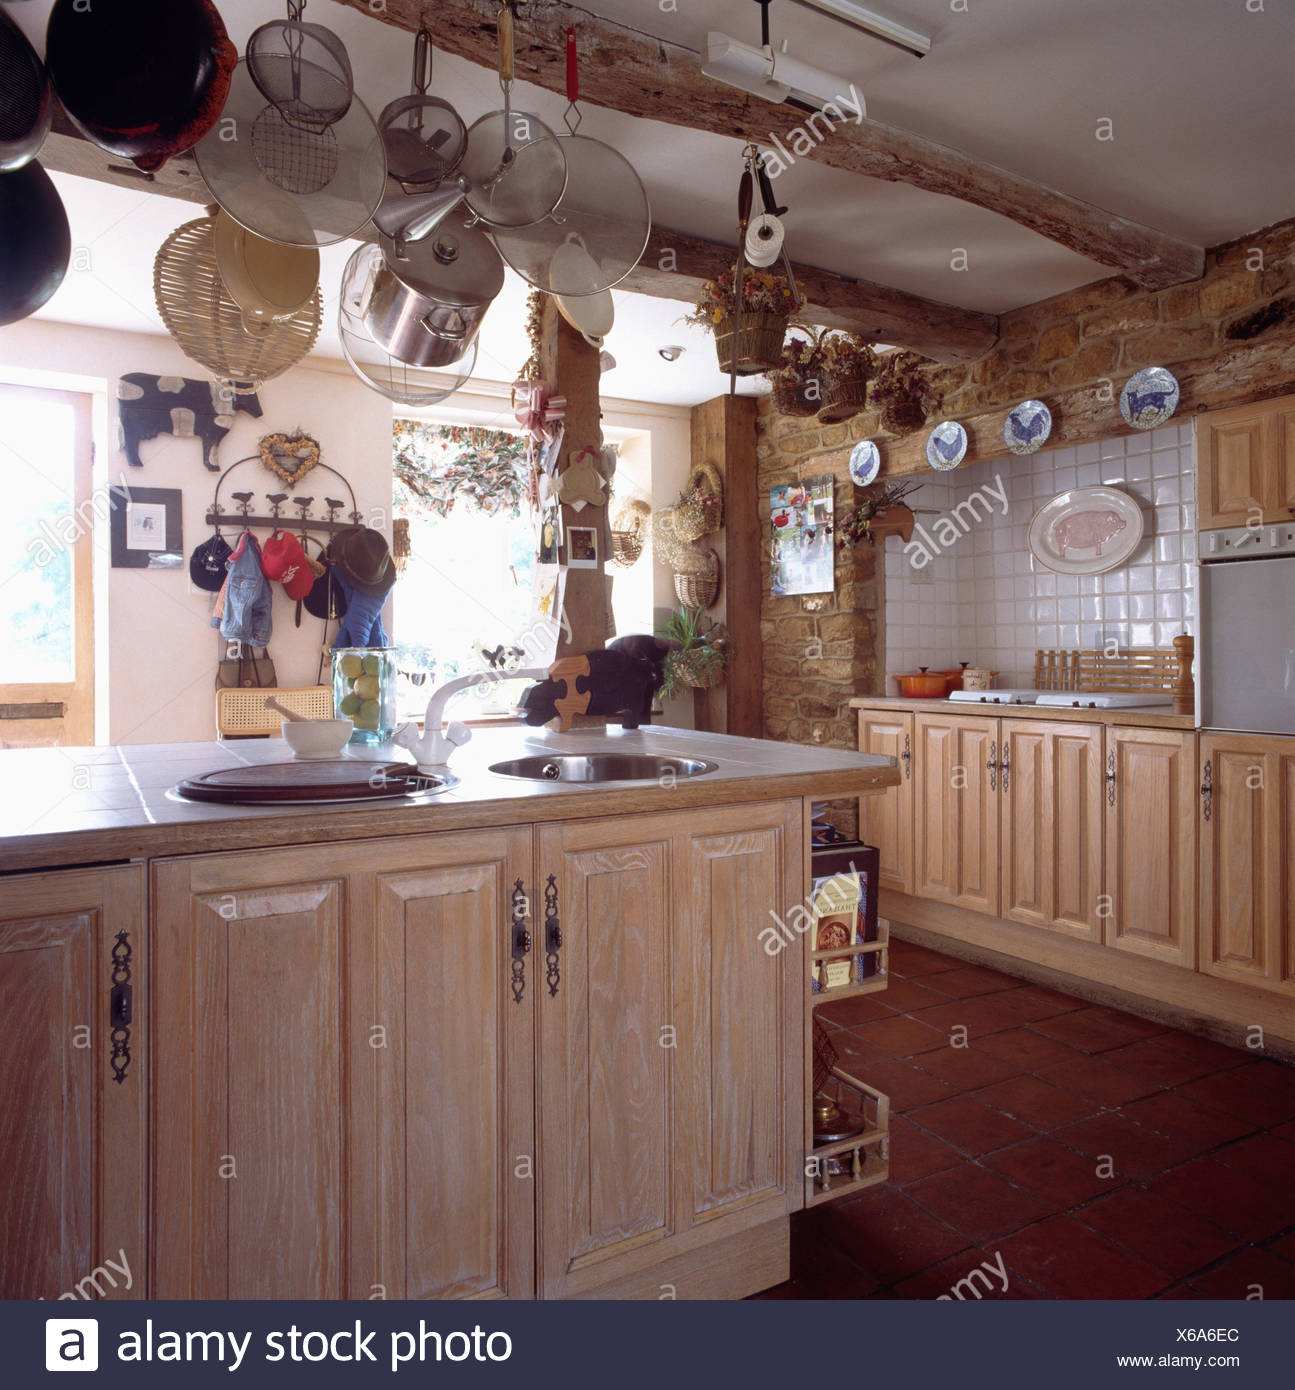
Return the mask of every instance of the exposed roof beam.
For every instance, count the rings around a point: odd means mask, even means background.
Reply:
[[[870,120],[856,124],[849,118],[804,155],[813,161],[877,179],[901,182],[968,202],[1005,217],[1148,288],[1155,289],[1200,278],[1204,269],[1204,249],[1105,211],[1096,206],[911,133]],[[589,103],[665,123],[770,144],[774,136],[786,143],[807,118],[793,107],[766,102],[702,75],[697,55],[687,49],[635,32],[559,0],[524,0],[517,29],[516,75],[559,95],[565,93],[565,29],[574,25],[582,54],[581,97]],[[439,0],[430,12],[425,0],[335,0],[390,24],[415,32],[427,16],[438,48],[482,66],[497,65],[495,19],[499,0]]]
[[[997,340],[997,321],[994,316],[949,306],[883,286],[848,280],[828,271],[797,265],[794,269],[807,305],[799,317],[809,323],[857,332],[865,338],[909,347],[944,364],[972,361],[987,352]],[[172,158],[152,177],[81,138],[60,110],[40,157],[45,168],[205,205],[213,201],[190,152]],[[642,261],[618,288],[659,298],[690,299],[703,281],[732,266],[733,248],[692,236],[656,227]]]

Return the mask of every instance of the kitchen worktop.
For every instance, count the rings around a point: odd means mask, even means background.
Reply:
[[[450,769],[459,783],[427,801],[386,801],[355,806],[249,808],[185,801],[170,793],[180,779],[240,764],[288,761],[292,755],[282,739],[0,751],[0,872],[244,848],[312,843],[732,803],[785,796],[841,797],[895,785],[899,777],[893,760],[846,750],[741,738],[668,727],[573,730],[565,734],[512,726],[475,730],[473,740],[455,753]],[[713,772],[665,785],[655,782],[586,784],[531,781],[489,773],[488,764],[521,756],[601,751],[703,758],[719,764]],[[347,756],[366,761],[411,761],[406,751],[388,744],[347,750]]]
[[[991,717],[1051,720],[1055,722],[1085,722],[1143,727],[1189,730],[1196,728],[1194,714],[1175,714],[1169,701],[1160,706],[1102,709],[1086,709],[1051,706],[983,704],[942,699],[930,699],[882,696],[853,697],[848,704],[855,709],[877,709]]]

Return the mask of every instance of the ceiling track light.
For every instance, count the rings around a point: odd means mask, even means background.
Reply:
[[[931,38],[858,4],[853,0],[792,0],[797,4],[817,11],[869,34],[918,57],[925,57],[930,51],[932,44]]]

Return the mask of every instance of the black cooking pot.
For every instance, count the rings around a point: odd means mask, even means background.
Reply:
[[[33,160],[17,171],[0,174],[0,327],[18,321],[40,308],[58,290],[68,267],[71,249],[70,230],[65,208],[55,186],[37,160]]]
[[[150,172],[160,168],[167,158],[193,146],[214,124],[223,110],[238,55],[211,0],[95,0],[88,6],[80,0],[55,0],[47,28],[46,61],[54,86],[71,119],[92,142]]]
[[[21,168],[38,154],[50,127],[52,114],[50,87],[44,65],[21,29],[7,14],[0,12],[0,172],[9,172]]]

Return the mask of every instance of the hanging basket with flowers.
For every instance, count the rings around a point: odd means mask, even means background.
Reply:
[[[772,403],[777,414],[805,419],[817,414],[826,399],[826,381],[819,351],[819,334],[798,324],[792,324],[791,333],[804,333],[804,337],[788,336],[783,344],[779,361],[769,374],[772,390]]]
[[[930,413],[938,409],[944,396],[933,387],[924,369],[924,359],[915,353],[907,351],[895,351],[881,356],[873,381],[870,404],[880,412],[882,424],[889,433],[900,436],[912,433],[924,424]]]
[[[736,374],[745,376],[768,371],[779,363],[787,324],[794,301],[792,286],[785,277],[747,266],[743,271],[740,312],[735,320],[734,271],[726,272],[703,284],[690,321],[702,323],[713,330],[720,371],[731,371],[736,353]]]
[[[835,424],[851,419],[867,407],[867,384],[875,366],[875,356],[870,345],[854,334],[835,333],[826,335],[820,340],[819,349],[826,384],[825,399],[818,413],[818,420],[824,424]]]

